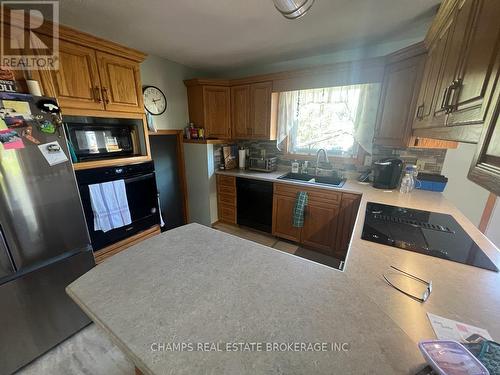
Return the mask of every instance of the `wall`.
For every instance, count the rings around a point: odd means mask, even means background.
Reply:
[[[153,117],[154,124],[157,129],[181,129],[186,126],[188,119],[188,115],[187,92],[183,80],[201,76],[204,75],[200,72],[183,65],[155,56],[148,56],[145,61],[141,64],[141,78],[143,86],[151,85],[157,87],[165,94],[167,101],[167,110],[161,115]]]
[[[448,150],[444,163],[442,173],[450,179],[444,192],[445,197],[453,203],[474,225],[478,226],[489,194],[487,190],[467,179],[467,174],[474,154],[476,149],[476,145],[470,144],[460,143],[457,149]]]
[[[485,234],[500,250],[500,201],[497,197],[496,203]]]

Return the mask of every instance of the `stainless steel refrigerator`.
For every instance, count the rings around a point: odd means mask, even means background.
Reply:
[[[54,122],[49,110],[58,111],[46,98],[15,94],[0,93],[1,106],[0,157],[0,374],[10,374],[30,362],[90,323],[89,319],[65,293],[65,287],[94,266],[94,259],[73,169],[70,161],[50,160],[54,163],[51,167],[42,152],[48,143],[57,141],[62,149],[45,150],[51,158],[50,152],[63,152],[67,158],[71,159],[62,127],[52,127]],[[43,107],[39,105],[46,102],[50,104]]]

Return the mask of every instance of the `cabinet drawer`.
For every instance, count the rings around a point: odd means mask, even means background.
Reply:
[[[227,205],[236,206],[236,196],[233,194],[222,193],[218,193],[218,200],[219,204]]]
[[[232,176],[221,175],[217,175],[217,179],[219,186],[226,186],[235,188],[235,186],[236,178]]]
[[[276,183],[274,189],[275,194],[295,198],[298,192],[304,191],[308,193],[308,197],[309,201],[321,203],[337,205],[340,204],[342,193],[333,191],[329,191],[325,189],[319,189],[300,186],[295,186],[286,184],[282,184]]]
[[[236,191],[235,187],[223,185],[219,185],[218,188],[218,194],[226,194],[235,196],[236,195]]]
[[[224,204],[220,204],[219,207],[219,219],[220,221],[229,223],[236,224],[236,208],[233,206],[228,205]]]

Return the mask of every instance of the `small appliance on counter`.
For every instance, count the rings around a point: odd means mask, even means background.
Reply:
[[[250,157],[249,160],[249,169],[251,170],[263,172],[272,172],[277,170],[277,164],[278,158],[276,157],[268,157],[264,158],[254,157]]]
[[[448,182],[448,178],[442,175],[426,173],[419,173],[417,178],[416,189],[426,190],[438,192],[443,192]]]
[[[381,189],[395,189],[399,182],[401,175],[403,165],[403,161],[399,159],[390,158],[386,158],[374,162],[373,169],[373,187]]]

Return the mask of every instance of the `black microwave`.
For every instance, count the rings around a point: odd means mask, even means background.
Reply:
[[[142,121],[138,119],[123,119],[107,118],[72,116],[64,116],[63,119],[71,155],[75,162],[89,161],[112,158],[138,156],[145,154],[141,151],[145,149],[143,125]]]

